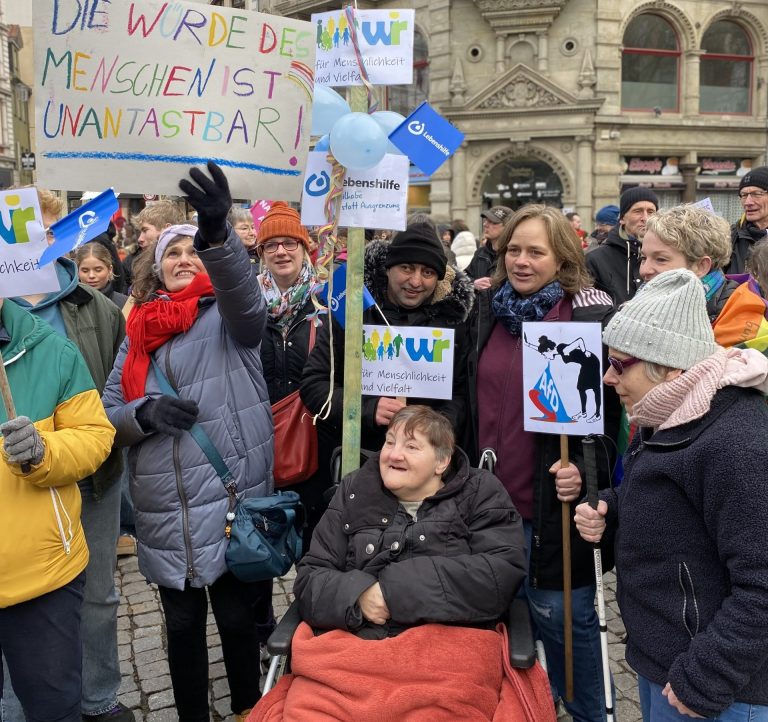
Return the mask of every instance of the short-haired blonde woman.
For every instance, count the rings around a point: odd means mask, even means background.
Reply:
[[[724,270],[730,259],[732,250],[729,223],[721,217],[694,204],[685,204],[655,213],[646,222],[646,233],[642,241],[640,272],[643,281],[647,282],[662,272],[679,268],[691,270],[703,283],[710,322],[714,322],[739,283],[725,277]]]
[[[576,464],[582,447],[577,437],[571,446],[574,463],[560,469],[559,436],[526,432],[523,427],[522,324],[528,321],[592,321],[605,324],[614,311],[610,296],[591,286],[579,238],[560,210],[542,205],[526,205],[510,216],[497,243],[498,258],[490,289],[479,293],[471,326],[470,393],[474,454],[483,449],[493,449],[497,459],[495,471],[523,518],[530,554],[525,591],[547,656],[548,670],[553,686],[562,696],[566,695],[563,638],[562,506],[555,490],[554,474],[565,483],[581,491],[582,483]],[[564,704],[576,722],[591,722],[604,719],[605,701],[603,692],[598,620],[594,610],[595,581],[592,549],[572,530],[574,699]],[[618,425],[618,405],[614,398],[607,408],[587,407],[587,389],[600,401],[600,360],[579,350],[566,354],[582,365],[578,385],[582,406],[579,418],[596,419],[605,417],[605,432],[615,436]]]

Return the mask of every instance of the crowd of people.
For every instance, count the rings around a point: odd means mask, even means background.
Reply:
[[[367,234],[363,279],[375,302],[364,314],[364,323],[454,330],[452,395],[447,399],[363,395],[359,434],[371,458],[335,487],[331,474],[331,451],[342,444],[345,328],[320,304],[316,240],[289,203],[275,201],[258,227],[249,209],[233,203],[223,170],[211,162],[179,182],[194,221],[173,201],[149,203],[131,222],[137,233],[135,250],[122,259],[109,232],[55,262],[60,290],[0,301],[0,346],[18,415],[9,419],[0,408],[2,507],[0,542],[0,642],[4,671],[2,698],[6,720],[132,722],[134,715],[118,701],[116,554],[137,553],[141,573],[159,589],[174,699],[181,722],[209,720],[206,621],[209,599],[221,640],[233,715],[271,721],[260,701],[261,654],[274,624],[271,581],[241,582],[226,568],[227,516],[237,501],[273,493],[273,405],[297,391],[318,428],[317,472],[287,488],[297,492],[305,509],[304,546],[294,589],[302,617],[330,646],[339,639],[386,640],[433,639],[430,625],[471,628],[482,646],[515,596],[525,597],[547,661],[549,721],[559,701],[575,722],[607,719],[592,547],[599,543],[605,570],[617,566],[620,605],[645,722],[705,717],[724,721],[768,720],[768,647],[761,630],[768,615],[768,553],[759,543],[768,505],[761,487],[761,451],[768,439],[768,314],[768,166],[751,170],[739,182],[743,216],[733,224],[694,203],[661,209],[653,191],[636,186],[597,212],[592,234],[577,214],[538,204],[484,209],[479,240],[461,219],[438,226],[428,215],[411,216],[404,231]],[[598,464],[600,500],[596,509],[587,504],[580,438],[572,438],[568,463],[562,463],[558,436],[524,430],[523,322],[599,322],[604,342],[602,390],[599,364],[579,375],[580,417],[602,420],[607,452]],[[566,700],[564,589],[571,589],[574,691]],[[235,487],[223,484],[192,428],[200,426],[233,473]],[[46,227],[64,213],[58,195],[39,189]],[[571,579],[565,579],[562,549],[571,548]],[[457,653],[445,634],[446,670]],[[584,351],[555,348],[566,362]],[[563,503],[576,523],[563,531]],[[296,676],[312,677],[298,654]]]

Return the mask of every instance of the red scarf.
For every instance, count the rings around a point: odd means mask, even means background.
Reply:
[[[199,302],[201,298],[213,296],[214,292],[209,276],[201,272],[196,275],[190,284],[180,291],[173,293],[160,289],[157,293],[166,296],[171,300],[161,298],[133,307],[127,322],[126,333],[129,340],[129,345],[124,364],[121,382],[125,400],[129,402],[144,395],[147,376],[150,364],[150,354],[175,335],[186,332],[193,324],[199,312]]]

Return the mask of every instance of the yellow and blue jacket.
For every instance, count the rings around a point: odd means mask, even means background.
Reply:
[[[80,520],[81,500],[77,482],[95,471],[109,455],[115,432],[108,420],[84,360],[74,344],[56,334],[50,326],[7,299],[0,310],[0,350],[14,400],[16,414],[31,417],[44,442],[45,450],[43,461],[25,474],[19,465],[9,464],[0,440],[0,609],[23,602],[60,588],[81,573],[88,561],[88,551]],[[0,403],[0,424],[7,420],[6,408]]]

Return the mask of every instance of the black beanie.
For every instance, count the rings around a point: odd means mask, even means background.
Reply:
[[[745,187],[756,187],[768,191],[768,166],[762,166],[752,170],[743,176],[739,185],[739,191]]]
[[[634,187],[622,192],[620,199],[620,208],[619,219],[623,218],[625,214],[629,211],[634,204],[641,201],[648,201],[654,204],[657,211],[660,204],[658,198],[652,190],[642,187]]]
[[[443,245],[438,237],[434,226],[424,223],[416,223],[397,233],[389,245],[388,253],[385,265],[387,269],[395,265],[418,263],[429,267],[435,270],[439,279],[443,279],[445,275],[447,260]]]

